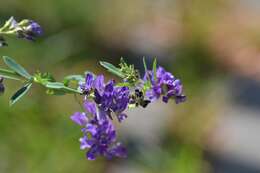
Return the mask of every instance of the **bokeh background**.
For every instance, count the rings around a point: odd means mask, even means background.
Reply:
[[[32,92],[11,109],[8,104],[8,99],[19,86],[14,81],[6,81],[7,91],[5,95],[0,97],[0,173],[7,173],[81,173],[85,172],[104,173],[260,173],[260,82],[260,1],[256,0],[100,0],[93,1],[89,0],[1,0],[0,11],[0,20],[1,24],[11,16],[20,19],[28,18],[39,22],[44,29],[45,35],[34,43],[8,37],[9,47],[0,49],[0,56],[7,55],[14,58],[32,72],[39,70],[53,73],[58,80],[69,74],[80,74],[87,70],[97,73],[105,73],[107,77],[112,77],[97,64],[99,60],[109,61],[115,63],[122,57],[137,67],[142,67],[142,57],[145,56],[151,66],[153,57],[157,57],[160,64],[173,73],[182,80],[188,100],[183,104],[178,105],[172,104],[155,103],[148,108],[129,111],[129,118],[123,123],[117,125],[120,138],[129,147],[129,157],[125,159],[116,159],[109,161],[101,158],[96,161],[86,161],[85,152],[79,150],[80,129],[70,121],[69,116],[80,108],[72,96],[58,97],[46,95],[42,87],[34,86]]]

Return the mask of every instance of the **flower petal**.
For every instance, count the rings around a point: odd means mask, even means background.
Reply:
[[[87,111],[93,115],[96,115],[96,107],[95,103],[87,100],[85,100],[84,103],[84,107]]]
[[[70,117],[72,121],[73,121],[77,124],[81,126],[85,125],[86,124],[88,120],[85,114],[86,113],[75,112],[77,113],[75,113]]]

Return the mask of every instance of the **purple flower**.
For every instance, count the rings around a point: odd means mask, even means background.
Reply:
[[[77,113],[75,113],[71,116],[71,120],[75,122],[77,124],[81,126],[85,125],[88,120],[85,113],[75,112]]]
[[[130,91],[128,87],[118,87],[114,86],[115,82],[113,81],[114,80],[110,81],[105,85],[104,92],[99,92],[96,88],[94,92],[95,97],[95,101],[98,106],[99,106],[100,110],[106,112],[106,113],[110,118],[111,116],[112,111],[118,118],[119,122],[120,121],[124,119],[117,116],[120,116],[122,117],[121,114],[127,109],[129,101],[130,93]],[[123,116],[123,117],[127,117],[128,116]]]
[[[85,101],[84,107],[88,113],[78,113],[78,112],[71,116],[71,119],[77,124],[83,127],[82,129],[83,135],[83,137],[79,139],[80,143],[80,149],[84,150],[86,149],[88,150],[86,154],[87,159],[90,160],[94,160],[99,156],[104,156],[109,159],[111,159],[114,157],[126,157],[126,150],[121,144],[121,143],[116,142],[116,131],[114,126],[111,121],[106,117],[108,116],[104,116],[105,118],[101,120],[98,120],[98,114],[100,113],[99,109],[98,111],[94,102]],[[86,115],[88,115],[88,119],[87,117]]]
[[[28,25],[20,28],[23,28],[20,30],[18,29],[17,31],[19,39],[20,38],[24,38],[31,41],[34,41],[36,37],[38,37],[42,35],[43,33],[43,31],[40,25],[34,21],[33,20],[29,20]]]
[[[96,104],[96,105],[99,109],[98,119],[101,119],[105,117],[103,116],[109,116],[112,120],[112,115],[110,114],[114,113],[117,116],[119,116],[127,109],[129,101],[130,93],[130,91],[128,87],[121,87],[115,86],[115,80],[111,80],[105,84],[104,80],[104,76],[100,75],[96,77],[91,73],[87,73],[89,74],[86,74],[85,83],[79,85],[84,94],[86,94],[86,98],[89,96],[93,93],[94,94],[94,98],[93,98]],[[118,117],[119,122],[124,119]]]
[[[38,37],[42,35],[43,33],[43,31],[40,25],[34,21],[32,20],[23,20],[19,23],[12,17],[8,20],[10,20],[10,29],[15,31],[17,35],[18,38],[23,38],[32,41],[34,41],[36,37]]]
[[[123,113],[119,114],[117,117],[119,122],[121,122],[127,118],[127,115]]]
[[[152,101],[154,101],[160,98],[160,96],[163,96],[162,100],[166,103],[168,102],[168,100],[172,98],[175,99],[175,102],[178,103],[185,101],[186,97],[187,96],[183,95],[183,88],[180,80],[175,78],[171,73],[164,70],[164,68],[160,67],[159,67],[156,72],[156,79],[152,71],[149,71],[145,74],[144,79],[145,82],[150,81],[151,85],[152,85],[151,89],[146,92],[146,96]]]
[[[43,33],[43,31],[40,25],[34,21],[32,19],[31,21],[30,19],[29,24],[25,29],[28,35],[33,35],[34,37],[41,36]]]
[[[131,88],[124,86],[116,86],[115,81],[111,80],[106,83],[103,75],[96,76],[91,73],[86,73],[85,82],[79,84],[81,90],[85,97],[84,100],[84,104],[85,112],[81,113],[77,112],[70,117],[74,122],[82,127],[83,137],[80,138],[80,149],[87,150],[86,156],[88,160],[94,160],[99,156],[103,156],[109,159],[116,157],[126,157],[127,153],[125,148],[116,140],[117,136],[115,128],[112,122],[113,115],[115,115],[120,123],[128,117],[124,112],[128,107],[129,104],[137,106],[139,105],[146,107],[150,102],[160,98],[162,95],[162,100],[167,103],[169,99],[174,98],[176,103],[184,102],[186,97],[183,94],[182,85],[179,79],[174,78],[172,74],[166,71],[161,67],[159,67],[156,72],[156,76],[154,76],[152,71],[148,71],[145,75],[144,80],[146,84],[150,83],[151,88],[144,93],[142,85]]]
[[[100,92],[103,92],[104,88],[104,77],[105,76],[101,75],[95,77],[95,75],[91,73],[87,73],[85,78],[85,82],[79,84],[80,88],[86,95],[90,94],[90,92],[94,90],[95,89],[96,89]]]

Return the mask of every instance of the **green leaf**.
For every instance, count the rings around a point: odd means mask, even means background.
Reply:
[[[75,89],[67,87],[62,83],[58,82],[47,82],[45,86],[50,89],[53,89],[63,91],[67,93],[74,93],[81,94],[81,92]]]
[[[5,22],[4,26],[0,29],[2,31],[6,30],[6,29],[11,27],[12,22],[14,19],[15,18],[11,17]]]
[[[28,83],[25,85],[16,92],[10,99],[10,105],[12,106],[14,104],[26,94],[31,87],[32,85],[32,83]]]
[[[11,76],[7,75],[0,74],[0,77],[2,77],[6,79],[8,79],[20,81],[21,79]]]
[[[55,89],[63,89],[61,88],[65,87],[63,83],[57,82],[47,82],[45,86],[48,88]]]
[[[22,76],[23,77],[28,78],[26,79],[31,79],[32,77],[23,67],[15,62],[16,61],[11,58],[6,56],[3,56],[3,59],[4,61],[7,66],[18,74]]]
[[[143,63],[145,71],[146,73],[148,71],[146,61],[144,56],[143,59]]]
[[[153,62],[153,70],[155,82],[157,79],[157,73],[156,75],[157,69],[157,59],[155,58]]]
[[[122,73],[120,69],[109,63],[108,62],[100,61],[100,64],[110,72],[122,78],[124,78],[125,77],[124,73]]]
[[[11,70],[0,68],[0,76],[4,77],[4,78],[16,80],[22,80],[18,78],[19,76],[17,73]]]

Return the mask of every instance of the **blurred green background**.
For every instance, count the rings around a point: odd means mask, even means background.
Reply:
[[[0,96],[0,173],[50,172],[65,173],[77,172],[112,173],[207,173],[260,172],[260,142],[257,137],[259,117],[259,86],[258,82],[260,74],[260,12],[260,3],[256,0],[127,0],[99,0],[95,1],[85,0],[10,0],[6,1],[2,0],[0,7],[0,21],[2,25],[11,15],[20,20],[26,18],[35,20],[44,28],[44,36],[34,43],[7,37],[10,47],[0,49],[0,56],[6,55],[12,57],[22,64],[31,72],[38,70],[45,72],[51,72],[58,79],[70,74],[81,74],[87,70],[97,73],[105,73],[107,77],[111,77],[99,66],[98,61],[103,60],[115,63],[122,57],[137,67],[142,68],[142,56],[146,57],[150,65],[153,57],[157,57],[160,64],[173,73],[182,80],[188,99],[186,103],[179,105],[172,104],[166,105],[159,103],[153,105],[149,108],[129,112],[129,119],[122,124],[118,124],[120,138],[129,147],[129,157],[125,159],[86,161],[85,152],[79,150],[80,129],[70,121],[69,116],[80,108],[72,96],[58,97],[46,95],[42,87],[34,86],[32,92],[11,109],[8,104],[8,99],[19,86],[14,81],[6,81],[7,90],[4,96]],[[140,121],[137,126],[135,121]]]

